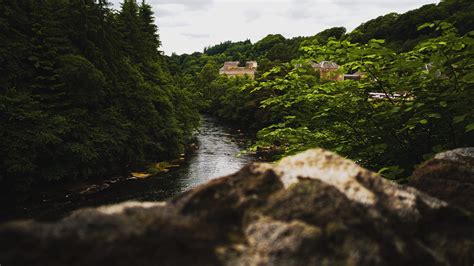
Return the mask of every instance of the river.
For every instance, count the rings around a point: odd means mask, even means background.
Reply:
[[[248,139],[239,131],[232,129],[217,122],[214,118],[203,116],[200,127],[196,135],[198,149],[188,155],[187,159],[179,168],[173,169],[167,173],[163,173],[144,179],[135,180],[119,179],[111,179],[100,184],[85,183],[62,189],[54,188],[55,191],[45,192],[33,197],[30,203],[5,205],[1,212],[0,221],[23,218],[31,218],[43,220],[57,219],[78,208],[116,203],[129,200],[148,201],[163,201],[215,178],[233,173],[245,165],[255,160],[254,156],[248,154],[238,155],[247,145]]]

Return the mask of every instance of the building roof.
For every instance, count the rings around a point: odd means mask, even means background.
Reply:
[[[330,61],[322,61],[318,63],[313,63],[311,64],[313,68],[331,69],[338,69],[339,67],[339,65],[334,62]]]

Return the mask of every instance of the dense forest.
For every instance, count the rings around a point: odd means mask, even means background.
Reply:
[[[175,78],[183,81],[203,96],[202,110],[220,118],[253,129],[257,134],[257,142],[250,150],[261,152],[274,159],[313,147],[321,147],[338,152],[369,168],[378,171],[387,178],[403,179],[407,177],[415,165],[443,150],[474,144],[474,113],[471,107],[474,103],[474,38],[474,2],[466,0],[445,0],[437,5],[431,4],[403,14],[391,13],[364,23],[349,33],[342,27],[331,28],[312,36],[287,39],[280,35],[269,35],[259,41],[226,42],[204,49],[203,53],[196,53],[189,55],[173,55],[168,58],[171,71]],[[227,78],[219,75],[218,70],[225,61],[238,61],[242,63],[248,60],[257,60],[259,65],[255,80],[248,77]],[[329,81],[321,79],[318,72],[310,66],[313,62],[331,61],[339,64],[338,74],[363,72],[362,80]],[[375,93],[381,95],[383,99],[374,99],[370,96]]]
[[[364,23],[351,32],[342,27],[328,29],[313,36],[288,39],[278,34],[269,35],[258,41],[224,42],[192,54],[164,56],[160,49],[160,42],[152,8],[145,1],[125,0],[118,10],[111,9],[106,0],[28,0],[24,1],[0,1],[0,156],[0,182],[3,188],[25,189],[42,182],[78,180],[114,174],[148,163],[171,159],[182,153],[199,123],[199,112],[205,112],[229,122],[246,127],[256,133],[256,142],[250,151],[265,152],[272,160],[312,147],[321,147],[335,151],[393,179],[405,178],[414,166],[439,151],[474,144],[474,96],[474,3],[469,0],[447,0],[402,14],[391,13]],[[340,65],[337,74],[363,72],[363,79],[338,81],[324,80],[311,66],[312,62],[331,61]],[[250,60],[258,60],[258,71],[255,78],[221,76],[218,71],[225,61],[238,61],[243,64]],[[371,98],[372,93],[386,95],[380,99]]]
[[[151,7],[144,2],[137,4],[135,0],[125,0],[119,11],[111,10],[107,1],[42,0],[24,1],[0,1],[0,125],[0,180],[2,188],[11,189],[27,188],[36,183],[60,180],[76,180],[115,174],[151,161],[158,161],[173,158],[181,153],[199,122],[197,109],[191,92],[174,84],[164,57],[159,50],[160,43]]]

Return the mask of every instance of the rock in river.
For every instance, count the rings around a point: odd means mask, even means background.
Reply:
[[[30,221],[14,222],[0,226],[0,263],[7,265],[299,265],[471,265],[474,261],[474,220],[472,212],[431,196],[414,188],[395,184],[331,152],[317,149],[286,158],[275,164],[255,163],[245,167],[235,174],[213,180],[164,203],[136,202],[80,210],[57,222],[45,223]]]

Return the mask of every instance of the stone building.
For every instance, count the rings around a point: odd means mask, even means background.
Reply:
[[[256,61],[247,61],[245,67],[239,67],[239,62],[237,61],[227,61],[229,62],[225,62],[223,67],[219,70],[219,74],[223,75],[232,76],[243,76],[247,75],[254,79],[255,75],[258,65]]]
[[[341,81],[348,80],[360,80],[368,77],[367,76],[366,73],[358,71],[352,74],[345,74],[340,71],[340,66],[334,62],[330,61],[322,61],[319,63],[311,62],[311,66],[317,71],[319,71],[321,80]],[[388,94],[384,92],[369,92],[369,96],[371,100],[380,100],[389,99],[393,100],[402,98],[406,100],[412,100],[413,98],[408,96],[406,93],[392,93]],[[425,70],[429,71],[430,64],[424,67]]]
[[[310,63],[311,67],[320,73],[321,80],[343,81],[344,80],[359,80],[364,77],[365,74],[362,72],[358,72],[350,74],[349,73],[345,73],[343,74],[340,70],[339,72],[340,67],[335,62],[329,61],[323,61],[319,63],[313,62]],[[297,67],[301,67],[300,63]]]
[[[344,74],[338,71],[340,67],[335,62],[329,61],[322,61],[318,63],[313,62],[311,65],[316,71],[319,71],[321,80],[325,80],[340,81],[344,80]]]

